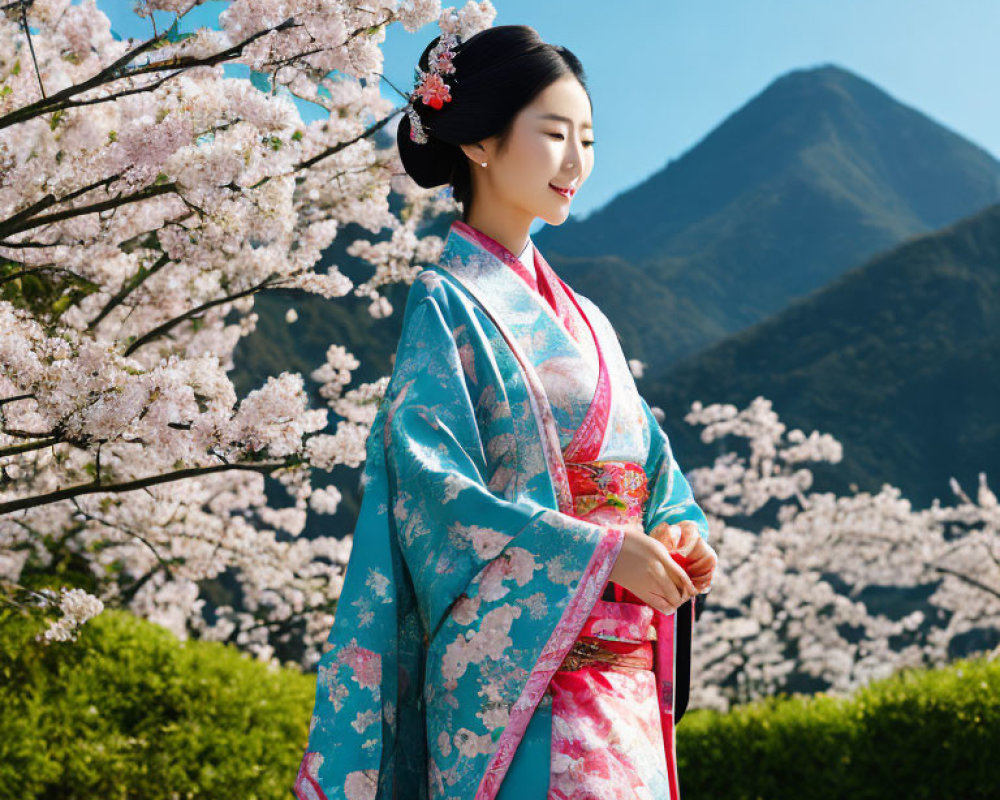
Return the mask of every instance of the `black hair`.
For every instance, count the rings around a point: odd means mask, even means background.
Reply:
[[[418,184],[426,189],[450,183],[455,200],[461,203],[465,221],[469,215],[472,187],[469,160],[458,145],[472,143],[497,135],[499,149],[503,151],[517,114],[548,86],[566,75],[574,75],[590,97],[582,64],[574,54],[564,47],[544,42],[533,27],[521,25],[502,25],[484,29],[458,45],[452,62],[456,72],[441,75],[453,98],[438,110],[426,105],[418,97],[414,101],[414,107],[427,134],[427,143],[420,144],[410,139],[410,118],[404,113],[397,128],[397,144],[404,170]],[[440,40],[438,36],[426,47],[417,64],[422,71],[428,71],[428,54]]]

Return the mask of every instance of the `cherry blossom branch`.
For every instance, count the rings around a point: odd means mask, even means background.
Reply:
[[[7,237],[28,230],[72,218],[116,208],[176,191],[181,199],[186,201],[176,183],[170,182],[144,187],[134,194],[112,198],[88,205],[70,208],[42,217],[32,218],[31,214],[40,209],[49,207],[102,185],[109,184],[120,176],[113,176],[77,190],[62,200],[49,195],[29,207],[0,223],[0,247],[13,247],[18,244],[4,241]],[[400,107],[364,130],[356,137],[338,143],[309,158],[294,165],[291,171],[278,175],[267,176],[248,188],[253,190],[269,182],[272,178],[293,175],[308,169],[317,163],[372,135],[386,125],[395,116],[406,107]],[[230,184],[227,188],[237,192],[243,191],[243,187]]]
[[[93,283],[82,276],[66,268],[58,266],[54,264],[47,264],[32,267],[28,267],[19,271],[0,277],[0,285],[29,275],[47,272],[55,272],[65,274],[81,282],[89,284],[93,286]],[[13,264],[20,263],[7,260],[9,264]]]
[[[58,204],[66,203],[92,190],[102,186],[107,187],[116,180],[120,179],[120,174],[100,179],[88,185],[79,187],[61,198],[57,198],[50,193],[41,198],[31,205],[23,209],[7,219],[0,226],[0,238],[5,236],[3,229],[4,225],[15,225],[23,220],[29,219],[39,212]],[[12,247],[21,245],[23,243],[5,243],[4,247]]]
[[[176,77],[183,70],[205,66],[212,66],[240,55],[244,47],[264,36],[301,25],[291,17],[273,28],[258,31],[232,47],[210,56],[200,58],[180,56],[127,69],[123,74],[116,74],[138,55],[155,47],[168,35],[168,30],[133,49],[86,81],[73,85],[47,98],[19,108],[0,117],[0,130],[55,111],[118,99],[115,95],[79,100],[72,99],[77,95],[124,78],[133,78],[139,75],[171,69],[179,70],[167,78]],[[142,86],[141,90],[148,91],[150,86]]]
[[[0,458],[4,457],[46,448],[50,446],[64,442],[64,440],[58,437],[53,437],[33,442],[29,442],[0,448]]]
[[[75,207],[43,216],[16,222],[6,221],[0,224],[0,246],[7,246],[2,240],[8,236],[63,220],[116,208],[132,203],[145,200],[179,190],[178,186],[171,182],[144,187],[133,194],[122,197],[121,196],[88,205]]]
[[[995,597],[1000,600],[1000,591],[997,590],[972,577],[946,567],[938,565],[933,565],[932,569],[938,572],[950,575]]]
[[[106,485],[94,482],[72,486],[35,496],[20,498],[0,504],[0,514],[5,514],[24,509],[53,503],[73,497],[100,492],[109,492],[118,493],[131,491],[153,485],[231,470],[251,471],[268,474],[277,469],[293,466],[294,462],[261,462],[259,463],[229,463],[204,467],[192,467],[117,484]]]
[[[259,292],[274,282],[275,276],[272,274],[259,283],[241,292],[208,301],[192,309],[165,322],[133,341],[126,350],[124,355],[129,356],[143,345],[165,334],[182,322],[209,309]]]
[[[130,527],[118,524],[113,524],[95,515],[91,514],[81,507],[74,496],[72,502],[79,516],[123,533],[139,541],[148,548],[162,568],[173,578],[172,563],[183,563],[183,559],[173,559],[167,560],[163,558],[155,546],[144,536],[134,531]]]
[[[393,111],[378,122],[367,128],[355,138],[338,143],[310,158],[297,163],[291,173],[293,174],[309,168],[320,161],[343,150],[353,144],[375,133],[383,127],[397,114],[404,110],[405,106],[393,110]]]
[[[241,55],[243,49],[258,39],[271,33],[302,26],[292,16],[274,27],[259,31],[227,49],[205,57],[179,56],[131,68],[122,74],[116,74],[147,49],[154,49],[165,39],[169,30],[157,35],[128,52],[87,81],[71,86],[47,98],[42,90],[43,100],[19,108],[0,117],[0,129],[60,110],[113,101],[135,93],[151,91],[171,79],[191,69],[210,66],[233,59]],[[152,83],[142,85],[99,97],[80,100],[71,99],[76,95],[120,80],[166,70],[176,70],[171,74],[163,77]],[[352,31],[341,46],[345,46],[358,35],[389,24],[396,18],[393,14],[381,21]],[[322,52],[324,48],[317,48],[285,59],[279,64],[284,65],[318,52]],[[28,30],[26,22],[23,29]]]
[[[38,65],[30,30],[26,16],[27,8],[33,1],[27,2],[20,0],[20,9],[21,25],[27,39],[36,77],[38,81],[40,91],[43,98],[46,96],[45,90]]]
[[[165,253],[148,269],[142,267],[130,280],[126,281],[118,292],[112,296],[98,314],[87,324],[86,331],[93,331],[108,314],[125,300],[129,294],[139,287],[150,277],[154,275],[167,264],[171,261],[169,255]]]

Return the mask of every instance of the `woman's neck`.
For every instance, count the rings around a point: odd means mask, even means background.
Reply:
[[[495,214],[488,218],[482,218],[473,211],[465,221],[465,223],[493,239],[504,247],[517,257],[523,252],[526,245],[530,240],[530,218],[523,222],[515,220],[497,218]]]

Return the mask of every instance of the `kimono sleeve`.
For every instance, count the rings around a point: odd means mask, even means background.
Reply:
[[[645,514],[644,525],[648,532],[661,523],[675,524],[683,520],[689,520],[695,522],[703,539],[707,542],[709,538],[708,520],[699,505],[695,502],[691,488],[680,467],[674,458],[669,440],[646,401],[640,398],[650,431],[650,444],[647,462],[645,466],[650,493]]]

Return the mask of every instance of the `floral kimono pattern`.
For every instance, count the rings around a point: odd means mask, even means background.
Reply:
[[[536,276],[529,273],[514,255],[486,235],[457,219],[450,228],[440,260],[419,273],[408,296],[394,369],[368,438],[362,503],[328,650],[320,661],[309,738],[293,790],[300,800],[493,800],[679,797],[673,743],[676,614],[662,615],[608,579],[630,520],[640,520],[647,531],[664,521],[694,520],[707,540],[707,523],[671,453],[669,442],[636,388],[612,326],[596,306],[561,282],[535,247]],[[631,668],[566,670],[565,658],[580,637],[592,637],[624,654]]]

